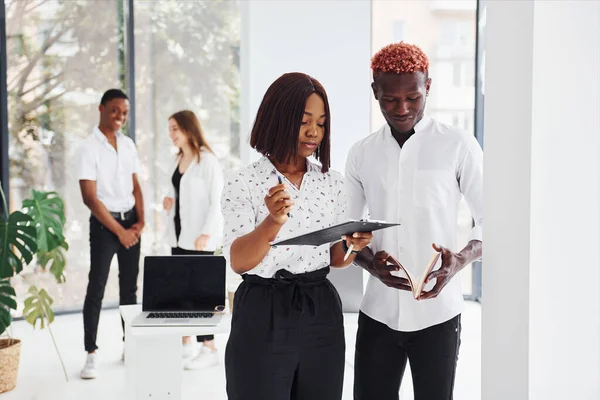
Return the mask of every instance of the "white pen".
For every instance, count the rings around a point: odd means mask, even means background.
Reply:
[[[344,261],[346,261],[352,252],[353,250],[353,244],[349,244],[351,245],[349,246],[347,251],[344,257]]]

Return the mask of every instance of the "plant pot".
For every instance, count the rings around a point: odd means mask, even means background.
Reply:
[[[0,393],[2,393],[14,389],[16,385],[21,351],[21,341],[17,339],[0,339]]]

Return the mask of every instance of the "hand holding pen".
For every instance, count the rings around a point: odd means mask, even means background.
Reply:
[[[264,200],[269,211],[270,217],[277,224],[281,225],[285,224],[290,216],[290,211],[294,203],[293,202],[289,194],[286,190],[286,185],[282,183],[282,179],[278,175],[278,184],[270,189]]]
[[[279,185],[284,185],[284,189],[286,187],[283,182],[283,180],[281,176],[279,175],[277,175]],[[291,215],[288,211],[287,216],[290,217],[291,217]]]
[[[372,232],[356,232],[349,236],[342,236],[342,245],[345,252],[344,261],[348,259],[351,254],[357,254],[365,247],[369,245],[371,241],[373,236]]]

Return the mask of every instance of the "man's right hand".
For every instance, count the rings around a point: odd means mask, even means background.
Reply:
[[[387,286],[401,290],[411,291],[411,288],[407,279],[398,277],[391,274],[391,271],[398,271],[399,267],[388,264],[389,253],[383,251],[379,251],[374,256],[372,262],[367,264],[365,268],[369,273],[377,278]]]
[[[118,236],[120,242],[124,247],[128,249],[136,245],[139,239],[139,232],[133,229],[124,229]]]
[[[175,201],[176,200],[172,197],[165,197],[163,201],[163,206],[164,210],[168,211],[172,208]]]

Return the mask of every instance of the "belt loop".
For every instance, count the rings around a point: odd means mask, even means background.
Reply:
[[[124,212],[120,212],[120,216],[122,221],[125,221],[125,214]]]

